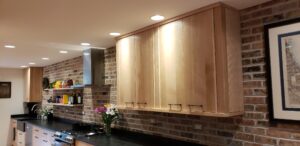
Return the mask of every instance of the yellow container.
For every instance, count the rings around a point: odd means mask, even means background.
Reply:
[[[68,104],[69,99],[68,95],[63,95],[63,104]]]

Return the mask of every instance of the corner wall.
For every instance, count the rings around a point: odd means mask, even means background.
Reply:
[[[24,112],[23,106],[24,92],[24,77],[23,70],[21,69],[14,69],[0,68],[0,81],[7,81],[12,82],[12,86],[11,91],[12,91],[11,98],[5,99],[0,99],[0,116],[1,114],[0,123],[0,138],[0,145],[3,146],[9,146],[9,142],[12,138],[12,132],[10,128],[10,116],[13,114],[23,114]]]

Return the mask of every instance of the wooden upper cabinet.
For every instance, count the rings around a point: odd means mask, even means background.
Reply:
[[[242,113],[244,109],[243,98],[242,70],[241,46],[240,31],[240,27],[239,12],[229,7],[224,5],[225,6],[215,7],[214,10],[214,16],[215,38],[216,60],[216,65],[217,91],[218,95],[217,96],[218,103],[217,107],[218,113]]]
[[[41,102],[42,100],[42,82],[43,72],[43,68],[39,67],[31,67],[24,70],[25,86],[25,97],[24,97],[25,102]]]
[[[179,82],[181,91],[178,95],[186,101],[186,105],[183,107],[189,112],[216,112],[217,108],[217,104],[216,100],[217,96],[216,91],[216,75],[215,59],[214,36],[214,23],[213,10],[207,10],[200,13],[183,19],[182,22],[182,41],[183,45],[179,61],[180,65],[179,70],[180,76],[176,78],[182,80]]]
[[[155,51],[154,47],[156,43],[154,36],[155,31],[153,29],[122,39],[117,42],[117,53],[118,75],[118,90],[119,104],[124,107],[146,108],[155,106],[154,92],[155,74],[154,56]]]
[[[117,43],[118,89],[118,104],[122,106],[131,102],[135,110],[145,104],[145,110],[190,114],[223,117],[238,115],[243,113],[243,98],[240,33],[239,12],[232,8],[221,3],[218,3],[204,8],[181,15],[173,19],[162,22],[132,33],[129,35],[120,37]]]
[[[181,94],[185,91],[182,90],[182,81],[184,81],[183,76],[183,68],[181,68],[183,63],[181,59],[183,55],[182,36],[182,21],[175,21],[170,23],[169,23],[159,27],[158,34],[158,68],[158,72],[159,80],[157,85],[159,86],[159,98],[161,101],[161,106],[163,110],[181,111],[184,101]]]
[[[137,55],[137,62],[136,60],[137,66],[136,64],[137,78],[136,80],[137,84],[137,95],[136,104],[137,108],[145,108],[154,107],[158,105],[158,103],[155,103],[155,69],[155,59],[156,47],[157,41],[155,35],[156,35],[154,29],[151,29],[135,35],[135,44]]]
[[[137,93],[136,86],[137,70],[136,72],[137,64],[137,51],[135,45],[135,36],[129,36],[131,37],[124,38],[118,41],[117,46],[117,62],[118,66],[117,70],[118,78],[118,100],[120,105],[133,108],[136,101],[136,97]]]

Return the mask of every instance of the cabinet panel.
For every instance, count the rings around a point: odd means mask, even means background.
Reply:
[[[154,87],[155,81],[155,67],[154,56],[156,46],[155,45],[155,31],[151,29],[141,33],[135,35],[135,44],[137,55],[137,101],[136,99],[137,108],[154,107],[155,99]]]
[[[158,63],[159,67],[159,74],[158,72],[159,80],[159,97],[161,100],[161,106],[163,110],[168,110],[170,109],[176,111],[180,111],[184,103],[183,97],[180,97],[182,92],[181,87],[182,89],[183,73],[181,68],[180,68],[183,55],[182,38],[182,21],[176,21],[164,25],[159,28],[158,35],[158,47],[159,59]]]
[[[121,106],[130,107],[134,107],[134,103],[136,100],[136,65],[137,53],[135,45],[135,36],[132,36],[125,38],[118,41],[117,46],[117,54],[118,72],[117,70],[118,76],[118,92],[119,104],[121,104]]]
[[[214,38],[213,17],[213,10],[209,10],[186,18],[182,20],[183,25],[182,26],[182,41],[183,46],[182,48],[179,65],[179,75],[180,82],[177,82],[181,85],[179,90],[182,90],[178,93],[180,97],[186,99],[186,106],[183,106],[190,112],[200,112],[204,111],[209,112],[216,112],[216,80],[215,76],[216,72],[215,65],[215,54],[214,43],[213,36]]]
[[[24,75],[25,79],[25,96],[24,98],[25,102],[41,102],[42,100],[42,84],[43,68],[39,67],[32,67],[25,69]]]

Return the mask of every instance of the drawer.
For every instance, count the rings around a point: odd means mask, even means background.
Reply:
[[[17,140],[18,141],[25,141],[25,132],[19,131],[17,133],[17,138],[16,136]]]
[[[18,141],[17,144],[17,146],[25,146],[25,142],[23,141]]]
[[[41,133],[42,129],[37,127],[33,127],[32,130],[33,133]]]

